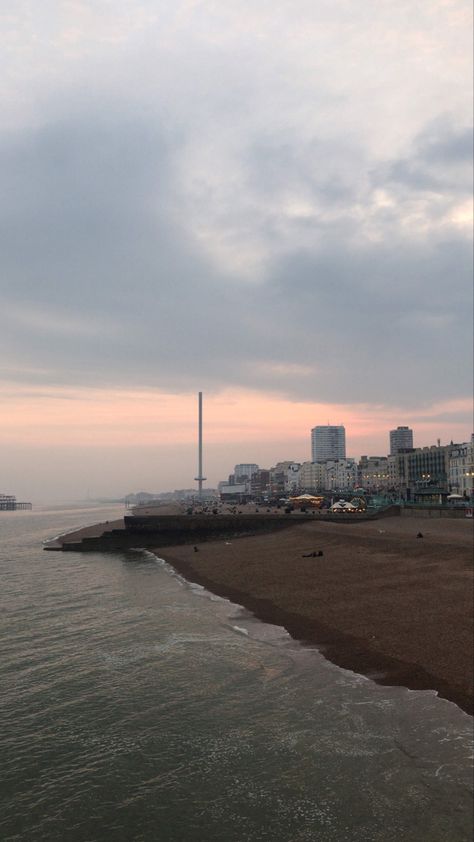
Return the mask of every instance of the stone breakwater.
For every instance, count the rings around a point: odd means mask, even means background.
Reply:
[[[374,515],[318,515],[294,513],[290,514],[253,514],[183,515],[163,515],[125,516],[122,521],[118,521],[111,524],[100,524],[61,536],[45,546],[45,550],[84,552],[110,551],[125,550],[136,547],[153,548],[218,540],[222,540],[245,536],[250,536],[282,530],[317,519],[328,519],[335,520],[339,523],[373,519]]]

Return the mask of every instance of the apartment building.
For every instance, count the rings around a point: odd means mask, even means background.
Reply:
[[[345,430],[344,426],[320,425],[311,429],[311,457],[313,462],[324,462],[328,460],[340,459],[344,459],[346,455]]]

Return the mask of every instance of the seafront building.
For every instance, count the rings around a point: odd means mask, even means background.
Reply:
[[[304,492],[313,493],[319,492],[324,489],[326,480],[326,470],[324,464],[309,461],[301,464],[299,477],[300,481],[300,491]]]
[[[325,462],[329,460],[342,459],[346,457],[345,426],[319,425],[311,429],[311,457],[313,462]]]
[[[218,491],[222,499],[230,499],[231,497],[240,500],[244,496],[250,497],[261,496],[268,491],[270,475],[269,471],[265,469],[260,469],[258,465],[254,463],[240,463],[234,466],[234,472],[230,474],[227,480],[223,481],[218,484]]]
[[[450,454],[449,465],[449,482],[450,492],[456,494],[469,498],[474,497],[474,440],[472,437],[470,442],[452,446]]]
[[[241,463],[234,466],[234,472],[235,482],[242,482],[251,481],[253,475],[258,472],[259,468],[258,464],[252,463]]]
[[[413,430],[407,426],[398,426],[395,430],[391,430],[389,434],[390,446],[390,455],[393,456],[404,450],[413,449]]]
[[[231,484],[223,482],[218,483],[218,491],[220,498],[223,502],[236,503],[240,503],[244,502],[250,498],[249,488],[247,483],[233,483]]]
[[[349,458],[345,459],[327,460],[324,466],[325,470],[325,490],[332,492],[352,492],[357,485],[357,465],[354,459]]]
[[[391,486],[391,476],[389,470],[389,457],[385,456],[370,456],[362,455],[358,464],[358,485],[365,490],[372,492],[376,492],[387,491]],[[396,478],[396,472],[394,471],[394,475]],[[393,466],[396,467],[396,462]]]
[[[450,493],[449,481],[451,453],[457,449],[460,445],[442,445],[438,444],[428,447],[418,448],[396,454],[397,472],[397,478],[401,497],[407,501],[430,502],[434,501],[439,502]]]
[[[466,500],[474,498],[474,437],[470,442],[442,444],[419,448],[405,448],[387,456],[362,455],[357,463],[353,458],[339,457],[328,459],[319,458],[300,463],[289,460],[280,462],[268,469],[259,468],[255,463],[242,463],[237,465],[227,481],[219,484],[220,495],[238,500],[268,498],[277,499],[301,493],[349,495],[362,488],[368,494],[383,497],[387,500],[426,503],[455,502],[458,496]],[[323,455],[323,439],[316,436],[318,430],[331,431],[345,428],[326,427],[312,429],[312,443],[320,447],[313,455]],[[408,428],[397,428],[402,432],[397,444],[391,441],[394,450],[402,442],[412,441],[412,430]],[[342,449],[343,444],[336,434],[334,447]],[[328,450],[333,446],[330,440]]]
[[[298,493],[300,485],[299,480],[300,464],[292,461],[278,462],[274,467],[270,469],[270,477],[269,488],[272,496],[288,495]]]
[[[270,481],[270,470],[260,468],[257,472],[252,475],[250,486],[251,494],[256,497],[263,497],[268,490]]]

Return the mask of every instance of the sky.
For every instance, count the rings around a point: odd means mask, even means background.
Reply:
[[[0,209],[0,490],[34,501],[122,495],[131,491],[192,487],[197,471],[197,391],[204,391],[205,472],[210,486],[227,477],[237,462],[255,462],[266,468],[284,459],[310,460],[310,428],[320,423],[345,424],[348,456],[387,454],[389,429],[401,424],[413,426],[416,446],[469,440],[472,429],[472,12],[469,0],[219,0],[0,0],[0,163],[2,203]]]

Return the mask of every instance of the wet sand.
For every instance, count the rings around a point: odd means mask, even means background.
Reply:
[[[392,517],[353,525],[312,521],[275,533],[199,544],[197,553],[189,544],[157,549],[156,554],[169,562],[188,579],[199,583],[216,593],[242,605],[263,620],[284,626],[294,638],[317,646],[331,660],[341,666],[369,676],[380,683],[435,690],[468,712],[473,714],[473,596],[472,521],[463,520]],[[302,557],[312,551],[323,551],[321,557]]]

